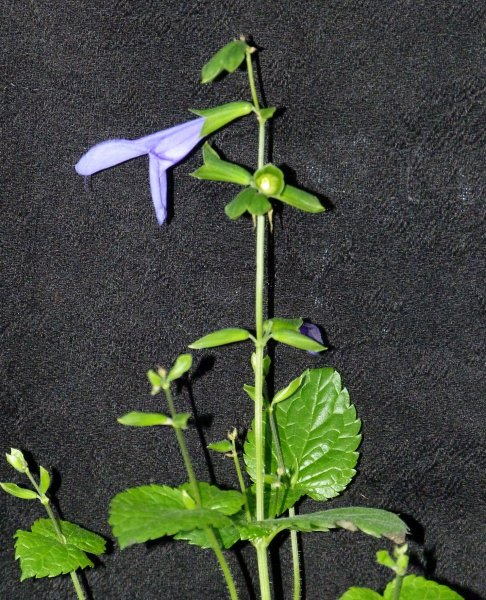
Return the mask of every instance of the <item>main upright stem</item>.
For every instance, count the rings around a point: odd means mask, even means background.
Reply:
[[[263,363],[265,344],[263,337],[263,311],[265,260],[265,215],[259,215],[256,219],[256,271],[255,294],[255,323],[256,335],[254,372],[255,370],[255,427],[256,465],[256,519],[260,521],[265,519],[264,490],[264,463],[263,440],[264,431],[263,390],[264,381],[263,372]],[[265,121],[262,117],[255,82],[251,57],[251,53],[247,52],[246,59],[249,81],[253,102],[259,125],[258,150],[258,168],[263,168],[265,157]],[[267,550],[267,541],[259,540],[255,545],[257,556],[260,588],[261,600],[271,600]]]

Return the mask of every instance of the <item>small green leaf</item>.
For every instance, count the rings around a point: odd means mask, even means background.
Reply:
[[[248,209],[250,199],[254,197],[258,193],[255,189],[251,187],[247,187],[237,194],[238,195],[225,206],[225,213],[230,219],[235,220],[242,216]]]
[[[279,342],[302,350],[318,352],[326,350],[326,347],[309,337],[290,329],[280,329],[272,332],[272,338]]]
[[[376,555],[377,563],[383,566],[390,568],[390,569],[395,570],[396,566],[396,561],[391,557],[390,553],[386,550],[381,550],[376,553]]]
[[[155,370],[149,369],[146,374],[149,381],[152,386],[151,395],[155,395],[161,391],[163,383],[162,379],[159,374],[154,371]]]
[[[49,473],[44,467],[40,466],[39,469],[40,474],[40,478],[39,487],[42,493],[45,494],[48,490],[50,486],[51,479]]]
[[[111,500],[109,522],[121,548],[137,543],[143,543],[160,537],[204,528],[209,526],[217,528],[231,526],[232,523],[226,515],[236,513],[243,503],[243,497],[237,492],[225,492],[207,484],[199,483],[200,491],[203,507],[188,511],[183,500],[183,491],[191,496],[190,486],[185,484],[179,488],[171,488],[167,486],[149,485],[132,488],[118,494]]]
[[[244,390],[250,398],[251,399],[254,401],[255,401],[255,387],[247,384],[244,384],[243,387]]]
[[[267,519],[262,521],[240,524],[239,528],[242,539],[253,539],[265,538],[269,540],[281,531],[288,529],[305,532],[316,531],[326,532],[334,528],[342,528],[353,532],[360,531],[374,537],[387,537],[397,543],[401,543],[408,531],[407,526],[397,515],[383,510],[363,507],[350,507],[317,512],[293,517],[274,519]]]
[[[172,420],[168,416],[158,413],[153,413],[132,411],[117,419],[120,424],[128,426],[143,427],[161,425],[172,425]]]
[[[34,500],[38,498],[38,496],[36,492],[32,490],[21,487],[13,483],[0,483],[0,487],[7,493],[15,497],[22,499],[30,500]]]
[[[188,353],[178,356],[174,364],[167,377],[167,380],[170,382],[180,378],[191,368],[192,364],[192,355]]]
[[[272,196],[276,197],[283,192],[285,185],[284,174],[279,168],[272,164],[268,164],[254,172],[253,178],[257,189],[263,194],[267,196]]]
[[[197,340],[193,343],[189,345],[189,348],[194,349],[202,349],[216,347],[249,339],[250,334],[247,330],[238,328],[226,328],[211,333]]]
[[[265,320],[264,327],[268,329],[269,333],[273,331],[284,330],[292,330],[298,332],[303,323],[302,319],[273,318],[266,321]]]
[[[59,526],[67,543],[62,543],[58,540],[57,535],[49,519],[39,519],[32,526],[30,531],[18,530],[15,535],[16,540],[15,547],[15,558],[20,560],[22,574],[21,579],[22,581],[30,577],[53,577],[87,567],[92,567],[93,563],[85,553],[100,555],[105,552],[105,540],[99,536],[76,525],[65,521],[59,521]]]
[[[317,197],[311,194],[290,185],[286,185],[282,193],[274,196],[277,199],[302,211],[312,213],[319,213],[325,211],[325,209],[322,205]]]
[[[191,174],[195,178],[206,180],[229,182],[244,186],[250,186],[253,180],[252,176],[247,170],[240,166],[230,162],[222,160],[214,149],[206,142],[203,147],[203,153],[204,165]]]
[[[227,439],[219,441],[208,444],[207,448],[220,453],[226,453],[231,452],[233,448],[231,442]]]
[[[267,121],[273,117],[276,111],[276,107],[267,107],[260,110],[260,114],[263,121]]]
[[[244,60],[248,46],[243,40],[234,40],[223,47],[203,66],[202,70],[201,83],[208,83],[215,79],[218,75],[224,71],[231,73],[235,71]]]
[[[190,111],[199,116],[204,117],[205,121],[201,132],[201,136],[206,136],[210,134],[236,119],[249,114],[253,110],[253,106],[251,103],[244,101],[229,103],[208,109],[201,110],[199,109]]]
[[[248,203],[248,212],[255,216],[259,216],[267,214],[268,212],[272,210],[272,206],[266,196],[260,193],[255,193],[250,199]]]
[[[403,579],[400,594],[400,600],[464,600],[462,596],[446,586],[424,578],[419,576],[412,575],[408,575]],[[395,581],[391,581],[387,586],[384,593],[384,600],[394,600],[394,595]]]
[[[343,595],[338,600],[383,600],[383,597],[378,593],[368,588],[364,588],[352,587]]]
[[[180,429],[187,429],[189,419],[190,419],[191,415],[192,414],[188,413],[183,412],[185,413],[179,413],[174,415],[173,420],[173,426]]]
[[[272,404],[274,405],[288,398],[301,386],[305,373],[299,377],[295,379],[291,382],[283,389],[277,392],[272,400]]]
[[[9,464],[17,471],[22,473],[26,473],[28,469],[28,465],[25,459],[23,454],[19,449],[11,448],[10,454],[6,453],[6,459]]]

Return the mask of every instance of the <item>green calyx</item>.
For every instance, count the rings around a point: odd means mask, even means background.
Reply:
[[[272,164],[268,164],[255,172],[253,179],[258,191],[267,196],[277,196],[283,192],[285,186],[284,175],[282,171],[279,168]]]

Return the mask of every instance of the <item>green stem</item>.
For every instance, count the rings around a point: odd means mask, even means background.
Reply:
[[[57,519],[50,506],[49,500],[45,493],[43,493],[37,484],[29,470],[27,470],[26,474],[35,489],[39,495],[41,503],[42,503],[48,515],[59,542],[64,545],[66,544],[66,539],[61,530]],[[75,571],[71,571],[70,574],[76,593],[78,600],[86,600],[80,581]]]
[[[399,600],[400,598],[401,591],[404,574],[397,574],[395,580],[393,600]]]
[[[244,499],[245,514],[248,522],[252,521],[251,520],[251,513],[248,501],[247,491],[246,488],[242,473],[238,456],[236,449],[236,443],[235,438],[231,440],[233,446],[232,455],[241,491],[243,495]]]
[[[298,544],[298,532],[294,530],[290,530],[291,544],[292,555],[293,575],[293,600],[300,600],[301,594],[301,585],[300,566],[300,562]],[[289,510],[289,517],[295,517],[295,508],[291,507]]]
[[[203,529],[217,559],[224,576],[227,585],[231,600],[238,600],[238,596],[233,578],[214,531],[210,526]],[[174,427],[174,429],[191,487],[196,505],[200,509],[202,504],[199,486],[193,469],[192,464],[182,431],[179,427]],[[172,420],[176,417],[176,412],[170,388],[170,383],[163,386]]]

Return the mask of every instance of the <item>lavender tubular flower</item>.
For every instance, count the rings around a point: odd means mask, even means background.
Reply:
[[[201,117],[159,132],[134,140],[118,139],[106,141],[96,145],[83,155],[75,166],[77,173],[85,176],[89,176],[97,172],[148,153],[149,159],[150,186],[152,198],[158,223],[162,226],[167,216],[167,184],[166,171],[188,155],[193,148],[200,142],[205,119]]]

